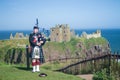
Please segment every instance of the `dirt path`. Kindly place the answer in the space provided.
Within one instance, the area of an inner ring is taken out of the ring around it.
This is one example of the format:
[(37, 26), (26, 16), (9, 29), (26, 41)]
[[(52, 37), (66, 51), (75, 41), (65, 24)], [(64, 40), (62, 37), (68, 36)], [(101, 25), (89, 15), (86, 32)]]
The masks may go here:
[(86, 74), (82, 75), (76, 75), (86, 80), (92, 80), (93, 74)]

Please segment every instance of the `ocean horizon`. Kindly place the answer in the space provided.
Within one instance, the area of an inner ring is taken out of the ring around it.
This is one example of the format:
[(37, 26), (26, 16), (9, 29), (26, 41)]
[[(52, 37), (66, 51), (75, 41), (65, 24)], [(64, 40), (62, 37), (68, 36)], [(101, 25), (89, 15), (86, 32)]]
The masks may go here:
[[(120, 39), (120, 29), (101, 29), (100, 28), (102, 37), (106, 38), (108, 41), (110, 45), (111, 49), (112, 52), (116, 51), (120, 51), (120, 41), (119, 43)], [(14, 37), (15, 33), (20, 32), (18, 33), (23, 33), (25, 36), (27, 34), (28, 35), (33, 31), (31, 30), (5, 30), (7, 31), (3, 30), (4, 31), (0, 31), (0, 40), (3, 40), (10, 39), (10, 34), (12, 33)], [(84, 31), (88, 34), (90, 34), (94, 32), (96, 32), (97, 29), (76, 29), (74, 30), (76, 34), (80, 36), (83, 31)]]

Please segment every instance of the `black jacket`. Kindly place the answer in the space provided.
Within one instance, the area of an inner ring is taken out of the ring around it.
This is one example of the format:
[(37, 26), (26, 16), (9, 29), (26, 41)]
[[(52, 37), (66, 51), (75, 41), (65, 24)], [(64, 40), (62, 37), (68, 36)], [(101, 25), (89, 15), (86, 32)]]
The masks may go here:
[(31, 47), (33, 47), (37, 46), (37, 42), (43, 41), (42, 45), (40, 46), (38, 47), (43, 47), (41, 46), (45, 44), (46, 40), (41, 34), (42, 33), (36, 33), (38, 34), (32, 33), (29, 35), (29, 42)]

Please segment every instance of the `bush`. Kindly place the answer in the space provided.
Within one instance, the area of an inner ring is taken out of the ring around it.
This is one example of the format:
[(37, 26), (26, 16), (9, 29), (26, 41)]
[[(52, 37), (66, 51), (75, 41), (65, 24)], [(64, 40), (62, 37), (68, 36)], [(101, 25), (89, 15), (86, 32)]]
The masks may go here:
[(105, 72), (107, 72), (107, 69), (102, 69), (102, 70), (95, 73), (94, 72), (93, 80), (115, 80), (114, 76), (110, 75), (109, 75)]

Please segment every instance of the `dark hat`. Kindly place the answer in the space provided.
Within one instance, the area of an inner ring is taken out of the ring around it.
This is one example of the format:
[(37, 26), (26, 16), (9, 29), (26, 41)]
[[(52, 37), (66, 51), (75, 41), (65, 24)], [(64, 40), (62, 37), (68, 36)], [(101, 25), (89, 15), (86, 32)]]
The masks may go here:
[(34, 26), (33, 30), (34, 29), (39, 29), (39, 27), (38, 26)]
[(45, 73), (41, 73), (40, 72), (39, 77), (44, 77), (48, 75)]

